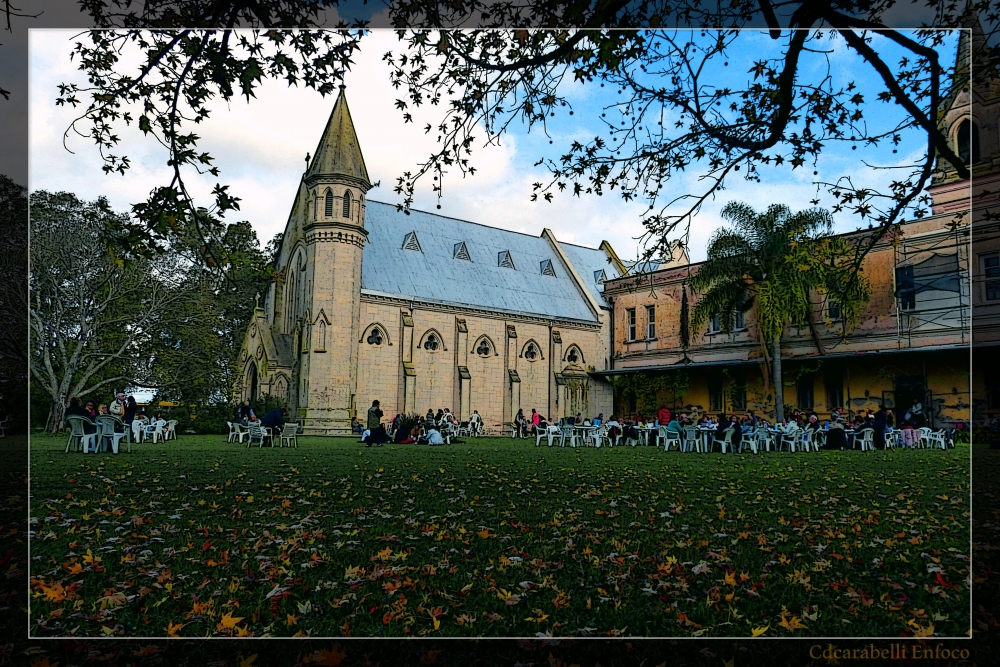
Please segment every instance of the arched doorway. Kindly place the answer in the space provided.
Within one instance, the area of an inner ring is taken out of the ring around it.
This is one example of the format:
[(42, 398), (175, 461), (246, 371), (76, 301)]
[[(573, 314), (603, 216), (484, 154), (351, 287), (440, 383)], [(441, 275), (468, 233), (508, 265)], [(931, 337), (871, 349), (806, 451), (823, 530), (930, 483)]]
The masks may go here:
[(258, 397), (258, 375), (256, 365), (255, 363), (251, 362), (248, 367), (247, 372), (247, 377), (245, 385), (247, 389), (247, 399), (254, 402)]
[(559, 375), (561, 382), (561, 392), (560, 401), (564, 416), (572, 416), (579, 413), (586, 418), (593, 417), (589, 413), (589, 375), (581, 364), (569, 363)]

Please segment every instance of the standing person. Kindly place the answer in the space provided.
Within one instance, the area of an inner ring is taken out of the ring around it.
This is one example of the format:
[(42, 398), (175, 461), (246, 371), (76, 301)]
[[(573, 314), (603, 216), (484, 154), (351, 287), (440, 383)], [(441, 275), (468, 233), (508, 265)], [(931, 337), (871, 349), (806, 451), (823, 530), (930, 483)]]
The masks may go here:
[(284, 425), (284, 419), (288, 411), (284, 408), (274, 408), (266, 413), (261, 420), (261, 426), (267, 428), (271, 429), (274, 435), (280, 435)]
[(525, 432), (526, 420), (525, 416), (523, 413), (523, 409), (519, 408), (517, 413), (514, 419), (514, 424), (516, 432), (518, 437), (523, 437)]
[(885, 439), (885, 435), (887, 428), (887, 421), (888, 413), (884, 407), (880, 406), (878, 410), (873, 417), (872, 423), (874, 428), (874, 434), (873, 441), (876, 449), (884, 449)]
[(135, 418), (138, 406), (135, 400), (134, 396), (129, 396), (126, 402), (124, 410), (124, 420), (126, 424), (131, 425)]
[(381, 420), (383, 412), (380, 408), (380, 401), (374, 400), (368, 411), (366, 427), (371, 432), (366, 440), (366, 447), (370, 447), (374, 443), (379, 447), (389, 440)]
[(126, 405), (125, 394), (120, 392), (110, 406), (109, 410), (110, 414), (120, 418), (123, 417)]
[(661, 404), (657, 414), (657, 421), (659, 426), (667, 426), (671, 421), (671, 411)]
[(471, 432), (474, 436), (478, 436), (482, 430), (482, 418), (478, 412), (478, 410), (474, 410), (472, 415), (470, 417), (470, 428)]
[(539, 426), (541, 422), (541, 416), (536, 409), (532, 409), (531, 422), (531, 429), (530, 433), (533, 434), (537, 433)]

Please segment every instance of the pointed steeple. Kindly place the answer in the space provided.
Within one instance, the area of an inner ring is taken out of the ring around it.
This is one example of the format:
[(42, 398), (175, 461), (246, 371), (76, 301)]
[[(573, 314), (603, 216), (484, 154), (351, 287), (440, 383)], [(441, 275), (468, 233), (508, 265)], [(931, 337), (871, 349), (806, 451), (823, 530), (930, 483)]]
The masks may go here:
[(370, 186), (370, 182), (345, 95), (345, 86), (341, 85), (339, 94), (325, 129), (306, 172), (306, 178), (321, 175), (342, 175), (357, 179)]
[(952, 99), (961, 90), (968, 89), (970, 74), (970, 63), (974, 80), (972, 86), (974, 90), (986, 92), (989, 88), (989, 80), (997, 76), (996, 66), (990, 59), (985, 35), (977, 14), (971, 2), (967, 2), (960, 21), (961, 32), (957, 49), (953, 84)]

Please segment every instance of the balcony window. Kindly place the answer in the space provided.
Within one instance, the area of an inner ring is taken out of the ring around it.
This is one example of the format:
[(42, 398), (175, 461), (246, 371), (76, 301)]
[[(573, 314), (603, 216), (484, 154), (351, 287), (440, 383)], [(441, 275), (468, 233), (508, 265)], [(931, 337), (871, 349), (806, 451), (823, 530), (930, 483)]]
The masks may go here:
[(982, 267), (985, 284), (985, 296), (986, 300), (1000, 300), (1000, 254), (996, 253), (982, 257)]
[(647, 338), (652, 339), (656, 337), (655, 310), (655, 306), (649, 306), (646, 308), (647, 314)]
[(896, 267), (896, 294), (899, 304), (899, 309), (904, 311), (913, 310), (915, 307), (915, 287), (913, 266)]

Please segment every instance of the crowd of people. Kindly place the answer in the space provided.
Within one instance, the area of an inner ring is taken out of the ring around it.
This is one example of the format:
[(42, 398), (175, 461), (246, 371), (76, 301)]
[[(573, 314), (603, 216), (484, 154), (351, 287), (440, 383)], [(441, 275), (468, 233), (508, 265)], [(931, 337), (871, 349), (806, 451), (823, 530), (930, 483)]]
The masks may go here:
[[(443, 445), (449, 440), (458, 442), (452, 439), (462, 425), (450, 408), (444, 409), (439, 408), (436, 414), (432, 409), (428, 410), (425, 417), (412, 425), (399, 412), (389, 422), (383, 422), (383, 412), (380, 407), (380, 402), (376, 399), (368, 410), (366, 421), (362, 423), (355, 416), (352, 420), (352, 430), (361, 436), (361, 440), (368, 447), (375, 445), (380, 447), (385, 443)], [(476, 435), (482, 434), (484, 423), (478, 410), (474, 410), (468, 421), (469, 434)]]
[[(872, 441), (876, 449), (884, 449), (886, 436), (895, 426), (896, 420), (892, 410), (881, 406), (876, 410), (868, 409), (849, 414), (841, 408), (834, 408), (830, 418), (821, 420), (815, 411), (794, 410), (790, 417), (775, 425), (749, 410), (742, 414), (718, 414), (714, 416), (706, 412), (699, 414), (686, 411), (674, 413), (662, 404), (654, 415), (647, 418), (641, 415), (604, 418), (603, 413), (591, 418), (583, 418), (580, 413), (563, 419), (559, 425), (608, 426), (608, 435), (614, 440), (620, 435), (626, 440), (641, 441), (640, 434), (643, 430), (657, 429), (648, 436), (648, 445), (657, 444), (659, 427), (665, 426), (670, 438), (683, 438), (684, 427), (694, 426), (704, 430), (714, 431), (716, 439), (723, 440), (728, 429), (735, 426), (731, 441), (734, 448), (738, 448), (743, 438), (753, 434), (759, 426), (787, 433), (796, 430), (817, 432), (822, 430), (827, 434), (824, 447), (828, 449), (846, 449), (859, 447), (865, 430), (872, 430)], [(919, 429), (927, 425), (922, 404), (916, 402), (905, 414), (900, 425), (900, 444), (904, 447), (914, 446), (920, 439)], [(518, 436), (531, 436), (546, 428), (552, 422), (533, 409), (528, 417), (520, 409), (514, 419), (514, 428)], [(955, 424), (957, 430), (964, 428), (964, 424)]]
[(138, 404), (134, 396), (118, 393), (110, 403), (98, 403), (93, 400), (82, 401), (77, 397), (70, 397), (65, 414), (66, 424), (69, 425), (68, 417), (75, 416), (84, 417), (87, 421), (83, 425), (85, 433), (90, 434), (96, 433), (97, 428), (96, 421), (100, 415), (111, 415), (122, 421), (128, 431), (132, 431), (132, 425), (134, 421), (148, 422), (154, 428), (159, 427), (165, 435), (169, 429), (169, 422), (164, 419), (162, 413), (156, 412), (150, 421)]

